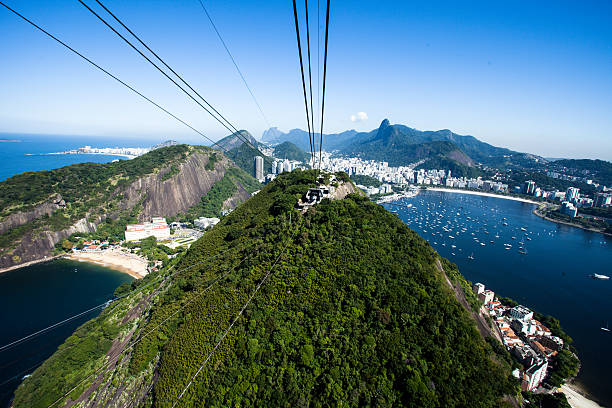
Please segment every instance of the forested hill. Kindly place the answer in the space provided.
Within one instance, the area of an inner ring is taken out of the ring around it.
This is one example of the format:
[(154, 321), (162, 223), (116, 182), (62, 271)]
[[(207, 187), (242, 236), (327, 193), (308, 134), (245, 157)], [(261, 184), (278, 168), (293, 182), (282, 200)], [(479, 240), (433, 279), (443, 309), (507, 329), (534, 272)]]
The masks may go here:
[[(271, 173), (273, 161), (271, 157), (265, 155), (260, 151), (264, 146), (263, 144), (255, 140), (253, 136), (247, 131), (240, 131), (241, 137), (239, 137), (237, 132), (222, 139), (218, 142), (218, 146), (227, 149), (225, 153), (235, 164), (249, 174), (254, 175), (254, 159), (257, 155), (264, 159), (264, 174)], [(249, 140), (248, 144), (244, 141)]]
[(309, 161), (309, 153), (294, 144), (290, 142), (284, 142), (274, 147), (274, 156), (281, 159), (296, 160), (296, 161), (307, 162)]
[[(479, 334), (467, 310), (457, 302), (437, 262), (439, 255), (421, 238), (390, 212), (355, 193), (341, 200), (326, 200), (302, 214), (293, 207), (314, 180), (314, 171), (296, 171), (280, 175), (201, 238), (175, 264), (138, 282), (137, 292), (115, 302), (97, 318), (84, 325), (17, 389), (14, 407), (46, 407), (61, 397), (58, 407), (77, 399), (83, 406), (171, 407), (192, 380), (176, 407), (213, 406), (344, 406), (503, 407), (502, 396), (519, 392), (502, 355), (496, 355)], [(447, 274), (455, 281), (467, 285), (451, 264), (443, 260)], [(346, 174), (339, 174), (339, 191), (355, 191)], [(467, 297), (475, 297), (468, 288)]]
[[(189, 211), (194, 215), (218, 216), (224, 202), (244, 202), (259, 186), (258, 182), (241, 170), (220, 152), (201, 146), (175, 145), (157, 149), (135, 159), (104, 164), (88, 163), (74, 165), (48, 171), (28, 172), (14, 176), (0, 183), (0, 268), (16, 265), (51, 255), (56, 251), (55, 245), (74, 234), (98, 234), (100, 239), (120, 240), (126, 224), (147, 220), (157, 216), (168, 217), (179, 216)], [(212, 190), (215, 194), (215, 203), (204, 208), (202, 204), (203, 198)], [(213, 208), (218, 210), (213, 214), (208, 214), (204, 210)]]
[[(457, 170), (470, 167), (469, 160), (497, 168), (518, 167), (525, 167), (530, 168), (548, 162), (540, 157), (526, 153), (522, 153), (495, 146), (482, 141), (471, 135), (460, 135), (449, 130), (423, 131), (400, 124), (391, 124), (386, 118), (378, 128), (368, 132), (358, 132), (351, 130), (336, 134), (324, 135), (324, 148), (328, 151), (337, 150), (341, 153), (352, 155), (360, 154), (367, 159), (386, 160), (385, 157), (393, 157), (387, 160), (397, 165), (405, 165), (423, 159), (434, 158), (432, 164), (441, 165), (445, 168), (449, 168), (446, 164), (452, 161), (451, 165), (455, 165)], [(289, 141), (306, 150), (308, 142), (307, 133), (296, 128), (285, 134), (274, 127), (264, 133), (264, 140), (273, 143)], [(431, 147), (445, 143), (460, 153), (454, 157), (441, 155)]]

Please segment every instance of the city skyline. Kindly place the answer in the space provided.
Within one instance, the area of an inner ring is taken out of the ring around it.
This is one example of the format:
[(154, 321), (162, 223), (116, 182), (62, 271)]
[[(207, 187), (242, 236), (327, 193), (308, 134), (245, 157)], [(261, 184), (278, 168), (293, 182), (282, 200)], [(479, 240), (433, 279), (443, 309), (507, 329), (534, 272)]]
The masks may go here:
[[(559, 3), (496, 5), (477, 3), (464, 7), (442, 2), (425, 5), (382, 3), (374, 9), (365, 2), (332, 2), (325, 133), (336, 133), (353, 128), (359, 131), (375, 129), (383, 118), (422, 130), (450, 129), (459, 134), (470, 134), (490, 144), (549, 157), (612, 159), (610, 136), (612, 102), (610, 5), (603, 2), (587, 4)], [(171, 138), (187, 142), (204, 140), (83, 62), (3, 8), (0, 12), (0, 48), (10, 63), (0, 67), (0, 85), (5, 96), (0, 104), (1, 133), (86, 134), (91, 140), (112, 135)], [(257, 139), (268, 126), (255, 105), (197, 1), (179, 4), (134, 2), (104, 2), (110, 8), (240, 128), (248, 129)], [(305, 128), (291, 2), (272, 1), (257, 5), (238, 1), (230, 3), (205, 3), (264, 111), (270, 125), (285, 130)], [(194, 125), (215, 140), (229, 133), (202, 112), (77, 2), (35, 2), (9, 5)]]

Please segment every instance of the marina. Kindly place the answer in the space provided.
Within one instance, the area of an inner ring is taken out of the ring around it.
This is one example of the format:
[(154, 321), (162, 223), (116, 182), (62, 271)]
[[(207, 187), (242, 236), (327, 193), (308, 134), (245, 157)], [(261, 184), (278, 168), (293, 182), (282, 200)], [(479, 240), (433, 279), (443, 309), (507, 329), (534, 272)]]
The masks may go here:
[(595, 276), (608, 276), (612, 254), (612, 240), (599, 234), (547, 221), (533, 214), (534, 204), (491, 197), (433, 191), (423, 191), (414, 197), (384, 204), (388, 209), (397, 211), (396, 215), (424, 238), (444, 257), (457, 264), (463, 275), (472, 282), (486, 282), (495, 292), (521, 303), (528, 304), (538, 311), (558, 318), (566, 332), (572, 337), (583, 366), (576, 381), (604, 406), (612, 406), (612, 392), (604, 379), (609, 377), (608, 367), (612, 364), (612, 353), (602, 353), (597, 350), (609, 350), (610, 338), (605, 323), (612, 315), (612, 287), (607, 279)]

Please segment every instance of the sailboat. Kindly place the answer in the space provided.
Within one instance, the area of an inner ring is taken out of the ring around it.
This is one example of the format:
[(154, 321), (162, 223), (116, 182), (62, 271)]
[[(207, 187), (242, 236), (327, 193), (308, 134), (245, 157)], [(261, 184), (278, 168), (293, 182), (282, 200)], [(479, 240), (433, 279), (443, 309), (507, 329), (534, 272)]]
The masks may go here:
[(610, 332), (610, 330), (608, 326), (609, 324), (609, 322), (607, 322), (606, 327), (601, 327), (601, 330), (606, 332)]
[(476, 259), (474, 258), (474, 254), (472, 251), (472, 253), (469, 257), (468, 255), (468, 259), (472, 260)]

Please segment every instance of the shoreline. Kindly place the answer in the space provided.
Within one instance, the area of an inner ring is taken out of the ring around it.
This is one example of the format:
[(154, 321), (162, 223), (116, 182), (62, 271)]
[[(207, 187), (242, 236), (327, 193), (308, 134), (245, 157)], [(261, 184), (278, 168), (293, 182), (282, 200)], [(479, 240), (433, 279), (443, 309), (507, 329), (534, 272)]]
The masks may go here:
[[(65, 152), (57, 152), (43, 153), (40, 155), (73, 155), (71, 154), (78, 155), (104, 155), (109, 156), (122, 157), (126, 158), (129, 160), (140, 156), (121, 154), (112, 153), (82, 152), (73, 152), (67, 151)], [(33, 154), (25, 154), (28, 155), (35, 155)]]
[(491, 197), (510, 200), (536, 205), (540, 206), (539, 205), (543, 203), (518, 197), (510, 196), (499, 194), (469, 190), (455, 189), (446, 188), (438, 187), (427, 187), (426, 190), (435, 191), (449, 192), (454, 193), (468, 194), (475, 195)]
[(57, 256), (46, 257), (41, 259), (29, 261), (27, 262), (0, 269), (0, 273), (3, 273), (22, 268), (37, 264), (46, 262), (61, 258), (64, 255), (55, 255)]
[(601, 230), (586, 227), (576, 224), (569, 222), (558, 220), (548, 217), (540, 212), (540, 207), (537, 208), (532, 212), (537, 216), (551, 222), (568, 226), (581, 229), (587, 231), (601, 234), (605, 236), (612, 236)]
[(71, 260), (81, 262), (86, 262), (116, 270), (120, 272), (128, 274), (136, 279), (140, 279), (144, 277), (148, 274), (147, 265), (147, 261), (140, 257), (115, 251), (102, 251), (98, 252), (90, 252), (66, 254), (64, 257)]
[(570, 383), (566, 383), (560, 387), (561, 391), (565, 395), (568, 402), (572, 408), (604, 408), (604, 407), (592, 399), (584, 389), (578, 384)]
[(91, 252), (93, 253), (63, 254), (44, 258), (23, 263), (0, 269), (0, 274), (38, 264), (52, 261), (58, 259), (68, 259), (79, 262), (86, 262), (94, 264), (118, 271), (129, 275), (136, 279), (140, 279), (144, 277), (148, 274), (147, 267), (147, 261), (139, 257), (129, 255), (115, 252), (108, 253), (102, 252)]

